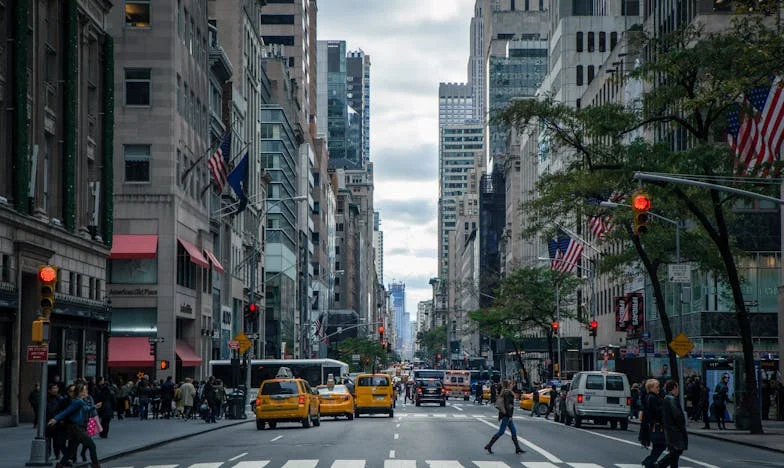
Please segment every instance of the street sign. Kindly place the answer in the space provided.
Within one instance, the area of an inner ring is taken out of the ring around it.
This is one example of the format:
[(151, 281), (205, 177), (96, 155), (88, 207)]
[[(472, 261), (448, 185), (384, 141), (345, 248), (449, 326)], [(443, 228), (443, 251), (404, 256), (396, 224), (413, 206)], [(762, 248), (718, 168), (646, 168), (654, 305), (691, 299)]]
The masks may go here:
[(27, 348), (27, 362), (48, 362), (48, 345), (29, 345)]
[(165, 341), (164, 337), (151, 337), (147, 339), (149, 343), (162, 343)]
[(685, 283), (687, 284), (691, 282), (691, 264), (668, 264), (668, 281), (676, 283)]
[(240, 345), (239, 341), (231, 340), (233, 341), (229, 341), (228, 346), (229, 349), (234, 350), (238, 350), (240, 346)]
[(360, 355), (358, 354), (352, 354), (352, 361), (357, 362), (360, 360)]
[(684, 358), (694, 347), (694, 345), (685, 334), (681, 332), (669, 343), (669, 347), (681, 358)]
[(245, 353), (251, 348), (252, 344), (245, 334), (241, 332), (234, 337), (232, 341), (237, 341), (239, 344), (239, 348), (240, 353)]

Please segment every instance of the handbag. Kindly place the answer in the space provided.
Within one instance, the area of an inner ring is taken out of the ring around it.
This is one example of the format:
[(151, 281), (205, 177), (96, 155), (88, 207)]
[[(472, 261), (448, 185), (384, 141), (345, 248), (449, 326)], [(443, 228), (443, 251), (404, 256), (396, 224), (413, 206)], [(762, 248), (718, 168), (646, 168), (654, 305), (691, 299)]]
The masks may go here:
[(501, 394), (496, 398), (495, 405), (496, 409), (503, 414), (506, 414), (505, 400), (503, 394)]
[(88, 419), (86, 428), (86, 432), (88, 436), (92, 437), (98, 434), (102, 431), (102, 427), (99, 419), (96, 415)]

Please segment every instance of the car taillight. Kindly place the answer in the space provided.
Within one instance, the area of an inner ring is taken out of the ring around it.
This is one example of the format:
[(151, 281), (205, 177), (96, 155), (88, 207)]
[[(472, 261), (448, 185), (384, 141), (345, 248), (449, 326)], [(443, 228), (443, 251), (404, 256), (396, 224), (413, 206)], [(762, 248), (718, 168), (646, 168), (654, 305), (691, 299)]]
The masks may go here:
[(260, 398), (257, 398), (255, 402), (256, 407), (261, 405), (261, 401)]
[(582, 394), (578, 394), (577, 397), (577, 402), (578, 404), (582, 404), (583, 402), (583, 396)]
[(421, 394), (422, 393), (422, 389), (420, 388), (418, 388), (417, 391), (417, 393)]
[(343, 398), (345, 400), (350, 400), (351, 398), (351, 396), (349, 395), (344, 395)]
[(306, 401), (306, 397), (304, 395), (300, 395), (298, 401), (298, 402), (300, 405), (304, 405)]
[(627, 397), (626, 400), (626, 404), (627, 406), (631, 406), (631, 397)]
[(445, 394), (447, 393), (447, 390), (444, 388), (442, 388), (441, 392)]

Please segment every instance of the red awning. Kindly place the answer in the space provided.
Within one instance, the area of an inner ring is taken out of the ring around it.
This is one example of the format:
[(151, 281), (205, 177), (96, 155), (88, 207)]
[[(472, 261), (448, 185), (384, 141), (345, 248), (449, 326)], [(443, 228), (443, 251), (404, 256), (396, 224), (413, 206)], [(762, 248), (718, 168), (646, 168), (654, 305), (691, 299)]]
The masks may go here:
[(190, 257), (191, 262), (204, 268), (209, 268), (209, 264), (200, 251), (195, 245), (183, 239), (178, 237), (178, 241), (185, 249), (188, 253)]
[(108, 367), (154, 367), (154, 357), (150, 355), (150, 351), (149, 342), (147, 337), (110, 337), (108, 348)]
[(112, 247), (110, 252), (109, 259), (148, 259), (155, 258), (157, 251), (157, 244), (158, 236), (154, 234), (138, 235), (127, 235), (119, 234), (112, 237)]
[(205, 249), (204, 252), (206, 256), (212, 264), (214, 269), (220, 273), (224, 273), (224, 268), (220, 262), (218, 260), (214, 253), (207, 249)]
[(186, 342), (182, 340), (176, 340), (176, 353), (177, 357), (181, 360), (183, 367), (196, 367), (201, 365), (202, 360)]

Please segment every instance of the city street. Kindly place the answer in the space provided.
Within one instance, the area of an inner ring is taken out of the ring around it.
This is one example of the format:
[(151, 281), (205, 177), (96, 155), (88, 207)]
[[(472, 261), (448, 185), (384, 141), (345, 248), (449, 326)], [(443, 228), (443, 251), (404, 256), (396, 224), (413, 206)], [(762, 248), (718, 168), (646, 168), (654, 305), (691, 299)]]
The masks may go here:
[[(387, 467), (499, 468), (517, 466), (532, 468), (570, 467), (577, 468), (617, 467), (622, 468), (638, 467), (646, 452), (636, 441), (637, 426), (632, 424), (627, 432), (590, 426), (580, 429), (528, 416), (517, 410), (515, 418), (521, 445), (528, 452), (516, 456), (508, 434), (494, 445), (492, 456), (481, 449), (497, 427), (494, 408), (460, 401), (441, 407), (398, 404), (394, 419), (383, 416), (364, 416), (355, 421), (324, 419), (321, 426), (304, 429), (298, 424), (281, 424), (274, 430), (257, 431), (254, 424), (244, 424), (175, 442), (104, 463), (105, 468), (242, 468)], [(691, 438), (689, 450), (681, 460), (681, 467), (784, 466), (780, 453), (695, 436)]]

